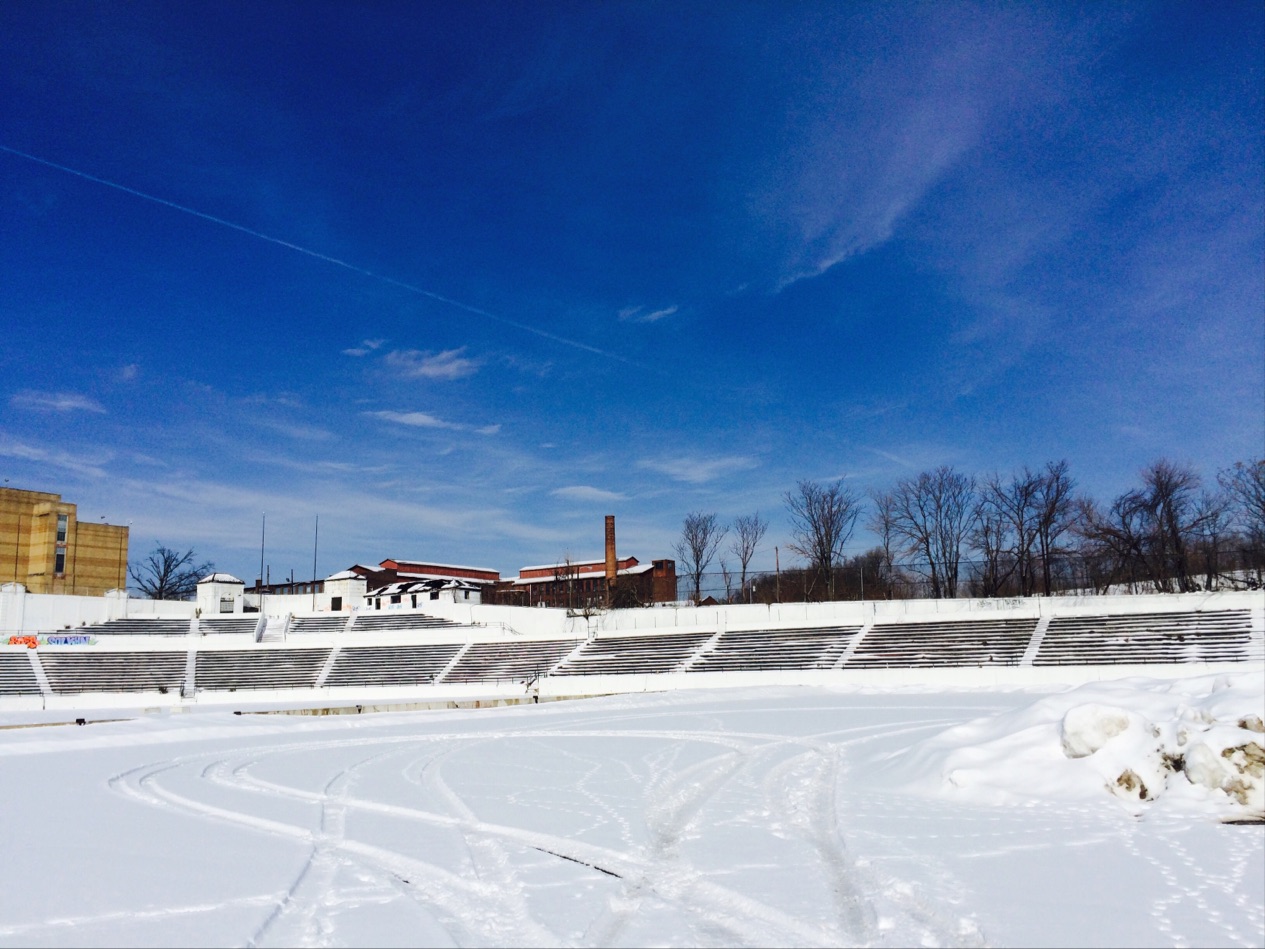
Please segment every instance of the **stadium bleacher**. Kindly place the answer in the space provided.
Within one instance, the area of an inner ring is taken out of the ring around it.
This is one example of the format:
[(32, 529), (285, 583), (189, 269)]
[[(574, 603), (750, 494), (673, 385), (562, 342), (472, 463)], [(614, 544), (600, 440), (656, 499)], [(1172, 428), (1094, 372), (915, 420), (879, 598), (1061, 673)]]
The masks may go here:
[(291, 617), (287, 629), (288, 633), (297, 635), (317, 633), (322, 634), (335, 634), (343, 632), (348, 628), (349, 616), (341, 613), (330, 613), (312, 616), (306, 615), (296, 615)]
[(581, 640), (554, 640), (536, 641), (506, 640), (508, 641), (476, 643), (469, 646), (456, 663), (442, 678), (442, 682), (477, 682), (491, 680), (527, 680), (549, 673), (559, 662), (580, 644)]
[(135, 617), (111, 620), (78, 628), (73, 632), (94, 635), (135, 635), (158, 636), (186, 636), (190, 634), (193, 621), (189, 618)]
[(40, 661), (52, 691), (56, 693), (114, 692), (141, 692), (180, 693), (184, 682), (188, 652), (167, 650), (137, 651), (65, 651), (41, 650)]
[(258, 613), (233, 616), (220, 616), (204, 618), (200, 618), (197, 623), (198, 631), (205, 635), (215, 634), (248, 635), (255, 635), (264, 619)]
[(0, 695), (17, 695), (40, 694), (41, 689), (25, 647), (20, 651), (10, 651), (0, 652)]
[(198, 653), (196, 661), (195, 682), (198, 690), (215, 690), (292, 689), (314, 687), (317, 678), (332, 648), (278, 648), (260, 647), (255, 649), (211, 650)]
[(1038, 619), (981, 619), (892, 623), (875, 623), (861, 638), (842, 668), (902, 668), (1019, 665), (1037, 627)]
[(353, 615), (351, 631), (357, 633), (385, 631), (414, 631), (438, 628), (450, 628), (459, 625), (451, 621), (419, 612), (401, 611), (363, 612)]
[(687, 669), (691, 672), (746, 671), (800, 669), (830, 669), (837, 663), (846, 648), (861, 626), (741, 631), (725, 631), (711, 648), (703, 652)]
[(1218, 610), (1202, 612), (1122, 614), (1118, 615), (1069, 615), (1052, 617), (1034, 660), (1033, 665), (1208, 662), (1250, 659), (1252, 617), (1248, 610)]
[[(672, 676), (685, 673), (862, 672), (873, 669), (1085, 666), (1265, 662), (1264, 605), (1240, 598), (1223, 608), (1134, 611), (1105, 598), (1102, 612), (1087, 612), (1084, 598), (1023, 611), (958, 613), (921, 619), (879, 617), (870, 623), (714, 631), (696, 627), (539, 637), (455, 623), (417, 611), (289, 616), (289, 632), (336, 634), (337, 640), (280, 643), (287, 620), (276, 616), (267, 627), (275, 642), (252, 637), (264, 621), (257, 614), (190, 619), (139, 617), (34, 634), (15, 632), (0, 656), (0, 700), (44, 694), (165, 693), (177, 701), (199, 692), (415, 687), (530, 682), (546, 677)], [(219, 648), (202, 636), (188, 637), (191, 631), (242, 635), (241, 647)], [(125, 636), (147, 637), (145, 644), (128, 643)], [(576, 681), (576, 695), (590, 687)]]
[(333, 687), (401, 686), (432, 683), (462, 648), (464, 644), (448, 643), (440, 644), (371, 647), (345, 647), (340, 650), (323, 685)]
[(613, 675), (669, 673), (677, 670), (705, 643), (715, 634), (709, 632), (628, 636), (599, 636), (588, 642), (577, 652), (552, 671), (552, 675)]

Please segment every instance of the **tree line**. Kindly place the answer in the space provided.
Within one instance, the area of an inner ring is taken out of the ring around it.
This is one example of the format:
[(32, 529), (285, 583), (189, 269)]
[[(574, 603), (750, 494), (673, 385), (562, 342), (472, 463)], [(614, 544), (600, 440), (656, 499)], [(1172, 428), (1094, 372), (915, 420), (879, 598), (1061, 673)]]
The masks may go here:
[[(1052, 595), (1072, 591), (1186, 592), (1232, 588), (1260, 588), (1265, 577), (1265, 458), (1232, 464), (1206, 483), (1193, 468), (1161, 458), (1140, 470), (1138, 484), (1105, 504), (1079, 492), (1066, 460), (979, 478), (945, 465), (899, 481), (889, 489), (859, 492), (841, 479), (830, 482), (803, 480), (782, 496), (791, 539), (786, 548), (802, 562), (785, 570), (752, 574), (749, 567), (766, 536), (770, 523), (757, 512), (724, 524), (715, 513), (687, 513), (674, 548), (689, 600), (701, 601), (705, 579), (732, 602), (924, 597), (936, 598)], [(859, 523), (878, 541), (870, 550), (850, 557), (844, 552)]]

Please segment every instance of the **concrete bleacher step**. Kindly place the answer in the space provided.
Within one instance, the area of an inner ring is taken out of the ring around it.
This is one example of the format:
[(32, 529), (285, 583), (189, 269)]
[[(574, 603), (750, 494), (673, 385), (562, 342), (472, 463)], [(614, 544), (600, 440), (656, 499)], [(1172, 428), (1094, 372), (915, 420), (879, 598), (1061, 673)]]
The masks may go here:
[(287, 634), (301, 635), (306, 634), (336, 634), (346, 631), (350, 617), (343, 614), (323, 614), (318, 616), (295, 615), (290, 617), (286, 629)]
[(43, 691), (37, 678), (31, 659), (27, 654), (36, 652), (24, 648), (20, 651), (6, 651), (0, 654), (0, 694), (11, 695), (37, 695)]
[(443, 682), (474, 682), (496, 680), (522, 680), (552, 673), (556, 665), (575, 648), (576, 639), (559, 640), (486, 642), (470, 644), (453, 665), (443, 673)]
[(690, 662), (713, 636), (711, 632), (705, 632), (630, 636), (598, 636), (587, 642), (553, 671), (553, 675), (602, 675), (667, 673), (677, 671)]
[(196, 666), (198, 691), (212, 690), (225, 691), (271, 689), (313, 688), (330, 651), (330, 647), (312, 648), (283, 648), (258, 646), (252, 649), (232, 650), (208, 650), (199, 654)]
[(344, 647), (340, 649), (330, 672), (323, 684), (330, 687), (389, 686), (429, 684), (434, 682), (464, 645), (455, 643), (393, 646)]
[(351, 631), (359, 633), (385, 631), (417, 631), (441, 628), (451, 628), (460, 625), (452, 621), (421, 612), (403, 611), (391, 611), (382, 613), (374, 613), (362, 612), (355, 615), (351, 625)]
[(47, 651), (39, 658), (52, 691), (58, 693), (105, 692), (154, 692), (179, 694), (184, 686), (187, 651), (111, 651), (77, 652)]
[(185, 636), (192, 632), (194, 620), (189, 618), (134, 617), (110, 620), (100, 623), (87, 625), (74, 631), (90, 635), (107, 636), (122, 635)]

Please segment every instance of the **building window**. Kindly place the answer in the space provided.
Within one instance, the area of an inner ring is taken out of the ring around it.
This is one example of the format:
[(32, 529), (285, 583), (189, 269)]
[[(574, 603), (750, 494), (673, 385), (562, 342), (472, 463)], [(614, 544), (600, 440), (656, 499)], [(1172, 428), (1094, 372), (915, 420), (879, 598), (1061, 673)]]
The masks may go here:
[(341, 611), (342, 607), (342, 596), (335, 596), (331, 598), (331, 611)]
[(67, 540), (68, 528), (68, 515), (59, 513), (57, 521), (57, 531), (56, 542), (59, 544), (65, 544)]
[(390, 604), (400, 604), (401, 600), (401, 596), (398, 594), (390, 596)]
[(58, 575), (64, 574), (65, 570), (66, 551), (64, 546), (59, 546), (56, 551), (55, 560), (54, 573)]

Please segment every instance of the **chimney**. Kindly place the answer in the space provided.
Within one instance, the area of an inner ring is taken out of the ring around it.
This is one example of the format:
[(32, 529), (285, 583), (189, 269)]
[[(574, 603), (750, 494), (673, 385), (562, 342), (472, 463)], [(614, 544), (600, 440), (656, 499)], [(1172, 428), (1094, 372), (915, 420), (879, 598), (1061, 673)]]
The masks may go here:
[(617, 563), (614, 518), (613, 514), (605, 517), (605, 572), (608, 589), (615, 584), (617, 573)]

